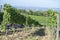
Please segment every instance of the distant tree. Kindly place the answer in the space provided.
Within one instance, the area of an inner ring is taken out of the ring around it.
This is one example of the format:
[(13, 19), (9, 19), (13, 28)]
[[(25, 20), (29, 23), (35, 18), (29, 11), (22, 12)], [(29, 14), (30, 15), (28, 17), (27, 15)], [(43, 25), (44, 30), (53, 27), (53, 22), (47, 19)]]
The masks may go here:
[(39, 16), (43, 16), (43, 12), (41, 11), (36, 11), (35, 10), (34, 15)]
[(33, 12), (32, 10), (31, 10), (29, 10), (29, 14), (31, 14), (32, 16)]

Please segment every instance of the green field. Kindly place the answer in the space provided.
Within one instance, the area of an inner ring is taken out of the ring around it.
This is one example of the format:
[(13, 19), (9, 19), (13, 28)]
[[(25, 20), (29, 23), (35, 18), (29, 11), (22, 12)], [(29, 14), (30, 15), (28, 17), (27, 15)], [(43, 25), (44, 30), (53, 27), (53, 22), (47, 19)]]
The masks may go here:
[(22, 14), (25, 15), (27, 18), (29, 16), (30, 17), (34, 20), (35, 20), (41, 24), (43, 25), (47, 25), (49, 18), (49, 17), (42, 16), (38, 16), (32, 15)]

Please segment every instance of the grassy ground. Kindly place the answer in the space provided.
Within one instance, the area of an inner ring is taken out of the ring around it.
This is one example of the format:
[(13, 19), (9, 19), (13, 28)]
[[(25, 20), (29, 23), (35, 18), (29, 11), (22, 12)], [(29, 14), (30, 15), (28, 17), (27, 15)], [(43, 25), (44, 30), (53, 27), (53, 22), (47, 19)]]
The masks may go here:
[[(0, 40), (52, 40), (54, 38), (49, 29), (50, 28), (46, 28), (42, 27), (43, 28), (39, 27), (33, 27), (31, 28), (23, 28), (21, 31), (17, 32), (18, 31), (11, 33), (13, 34), (6, 35), (2, 35), (0, 36)], [(45, 34), (44, 35), (44, 33), (45, 33)]]

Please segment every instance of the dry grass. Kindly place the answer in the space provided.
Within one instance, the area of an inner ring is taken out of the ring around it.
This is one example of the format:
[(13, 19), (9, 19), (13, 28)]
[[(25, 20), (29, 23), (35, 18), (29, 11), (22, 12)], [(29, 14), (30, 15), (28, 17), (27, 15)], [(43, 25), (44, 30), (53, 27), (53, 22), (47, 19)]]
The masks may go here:
[[(13, 34), (9, 35), (4, 35), (0, 36), (0, 40), (51, 40), (52, 36), (51, 33), (48, 28), (46, 28), (45, 33), (48, 33), (44, 36), (38, 36), (40, 35), (33, 36), (32, 34), (40, 29), (40, 27), (34, 27), (32, 28), (25, 28), (21, 30), (23, 31), (19, 32), (14, 32)], [(35, 35), (35, 34), (34, 33), (34, 35)]]

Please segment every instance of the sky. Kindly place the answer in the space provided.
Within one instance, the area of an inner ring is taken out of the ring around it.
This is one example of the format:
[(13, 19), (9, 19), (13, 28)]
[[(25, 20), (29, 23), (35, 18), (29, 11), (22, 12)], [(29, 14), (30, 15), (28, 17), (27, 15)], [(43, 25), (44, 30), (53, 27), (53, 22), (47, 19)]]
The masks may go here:
[(44, 7), (49, 8), (60, 8), (60, 0), (0, 0), (0, 5), (3, 4), (8, 3), (6, 4), (10, 4), (14, 6), (18, 6), (31, 7), (42, 7), (46, 8)]

